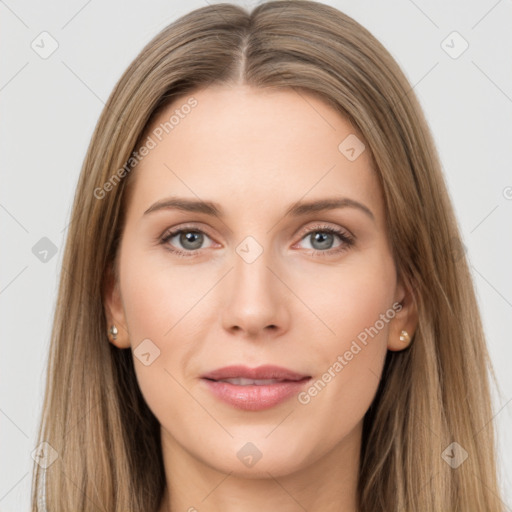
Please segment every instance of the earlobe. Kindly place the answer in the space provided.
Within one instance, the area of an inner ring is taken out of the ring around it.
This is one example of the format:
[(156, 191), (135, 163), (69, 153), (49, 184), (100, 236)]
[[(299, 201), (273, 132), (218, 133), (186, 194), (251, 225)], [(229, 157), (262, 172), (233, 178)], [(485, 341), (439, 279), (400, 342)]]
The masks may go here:
[(408, 347), (412, 341), (418, 325), (418, 311), (414, 293), (410, 286), (406, 287), (400, 284), (397, 288), (396, 300), (401, 306), (393, 319), (390, 323), (388, 343), (388, 350), (395, 351), (399, 351)]
[(106, 270), (103, 289), (103, 298), (105, 314), (107, 324), (104, 328), (105, 334), (110, 342), (117, 347), (122, 349), (130, 347), (128, 332), (126, 326), (125, 316), (120, 291), (119, 282), (116, 281), (111, 264)]

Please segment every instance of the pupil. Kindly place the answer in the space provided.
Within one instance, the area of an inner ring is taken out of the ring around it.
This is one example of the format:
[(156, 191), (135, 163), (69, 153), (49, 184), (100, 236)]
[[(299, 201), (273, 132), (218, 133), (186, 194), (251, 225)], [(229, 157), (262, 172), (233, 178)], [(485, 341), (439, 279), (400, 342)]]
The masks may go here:
[[(188, 248), (195, 249), (200, 247), (202, 242), (201, 235), (201, 234), (194, 232), (187, 232), (182, 235), (182, 238), (184, 234), (184, 241), (183, 239), (181, 243), (186, 242), (193, 245), (193, 246)], [(186, 247), (188, 246), (184, 244), (182, 244)]]
[(317, 232), (318, 233), (314, 234), (314, 238), (315, 242), (319, 242), (320, 244), (320, 248), (325, 249), (331, 248), (330, 247), (332, 240), (329, 239), (332, 238), (332, 234)]

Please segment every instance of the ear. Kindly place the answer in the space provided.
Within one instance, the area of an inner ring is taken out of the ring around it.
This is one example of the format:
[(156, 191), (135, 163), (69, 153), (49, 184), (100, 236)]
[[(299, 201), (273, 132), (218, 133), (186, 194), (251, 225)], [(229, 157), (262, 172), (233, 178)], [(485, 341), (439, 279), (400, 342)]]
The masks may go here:
[[(396, 315), (390, 323), (388, 344), (387, 348), (392, 351), (400, 351), (409, 346), (417, 329), (418, 323), (418, 311), (415, 296), (409, 283), (405, 284), (400, 277), (397, 287), (395, 298), (395, 303), (400, 303), (401, 307), (395, 307)], [(403, 341), (400, 339), (403, 329), (410, 335), (407, 341)]]
[[(104, 276), (103, 291), (103, 300), (105, 311), (105, 315), (107, 320), (106, 333), (110, 342), (117, 347), (121, 349), (129, 348), (130, 344), (123, 305), (120, 290), (119, 283), (116, 279), (112, 265), (109, 265)], [(118, 332), (115, 341), (109, 333), (111, 325), (115, 325)]]

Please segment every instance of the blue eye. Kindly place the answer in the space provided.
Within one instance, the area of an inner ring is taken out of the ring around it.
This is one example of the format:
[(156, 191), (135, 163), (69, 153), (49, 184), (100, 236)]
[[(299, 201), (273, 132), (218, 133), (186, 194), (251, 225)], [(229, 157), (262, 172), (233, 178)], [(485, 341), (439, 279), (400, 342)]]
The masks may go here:
[(161, 244), (168, 244), (173, 238), (177, 237), (177, 242), (186, 250), (174, 249), (169, 249), (173, 252), (180, 256), (192, 256), (196, 254), (204, 242), (204, 238), (208, 236), (200, 230), (186, 228), (182, 228), (177, 230), (169, 232), (161, 239)]
[(309, 240), (315, 251), (325, 252), (332, 249), (337, 237), (341, 242), (333, 248), (336, 249), (344, 244), (351, 244), (351, 239), (346, 234), (330, 228), (329, 229), (323, 228), (325, 229), (315, 229), (307, 234), (302, 240)]
[[(330, 256), (338, 254), (350, 248), (355, 242), (355, 238), (345, 230), (338, 229), (328, 226), (315, 226), (307, 231), (302, 237), (300, 241), (309, 239), (311, 244), (316, 244), (312, 248), (312, 255), (317, 256)], [(201, 230), (194, 227), (184, 227), (168, 232), (160, 239), (160, 243), (177, 256), (190, 257), (197, 255), (206, 239), (211, 239), (208, 235)], [(341, 242), (333, 248), (336, 237)], [(176, 238), (176, 242), (170, 243), (173, 238)], [(176, 243), (180, 245), (182, 249), (176, 247)]]
[[(316, 256), (327, 257), (339, 254), (349, 249), (355, 242), (355, 238), (347, 231), (329, 226), (320, 225), (310, 228), (302, 238), (301, 240), (309, 240), (312, 247), (313, 245), (311, 255)], [(336, 237), (340, 240), (339, 244), (333, 248), (333, 244)]]

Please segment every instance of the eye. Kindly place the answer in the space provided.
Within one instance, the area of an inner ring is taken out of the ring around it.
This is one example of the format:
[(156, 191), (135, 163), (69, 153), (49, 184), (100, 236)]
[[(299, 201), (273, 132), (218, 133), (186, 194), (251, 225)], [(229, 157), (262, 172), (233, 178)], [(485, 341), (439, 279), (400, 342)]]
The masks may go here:
[[(310, 228), (303, 234), (301, 240), (309, 240), (313, 256), (329, 256), (338, 254), (350, 248), (355, 242), (355, 237), (345, 230), (323, 225)], [(206, 239), (212, 239), (203, 231), (195, 227), (187, 227), (185, 226), (178, 229), (167, 231), (160, 240), (160, 243), (166, 247), (169, 251), (181, 257), (188, 257), (195, 256), (201, 250)], [(334, 246), (337, 238), (338, 244)]]
[[(182, 228), (167, 232), (160, 241), (160, 243), (167, 246), (170, 251), (180, 256), (194, 256), (202, 247), (206, 237), (209, 239), (208, 235), (199, 229), (183, 227)], [(175, 248), (177, 244), (179, 248)], [(183, 249), (179, 249), (180, 245)], [(174, 238), (176, 240), (172, 242)]]
[[(313, 251), (312, 255), (327, 256), (337, 254), (349, 249), (355, 242), (355, 238), (351, 234), (344, 230), (327, 226), (315, 226), (307, 231), (305, 236), (300, 240), (308, 240)], [(339, 241), (338, 244), (334, 246), (332, 245), (336, 243), (336, 237)]]

